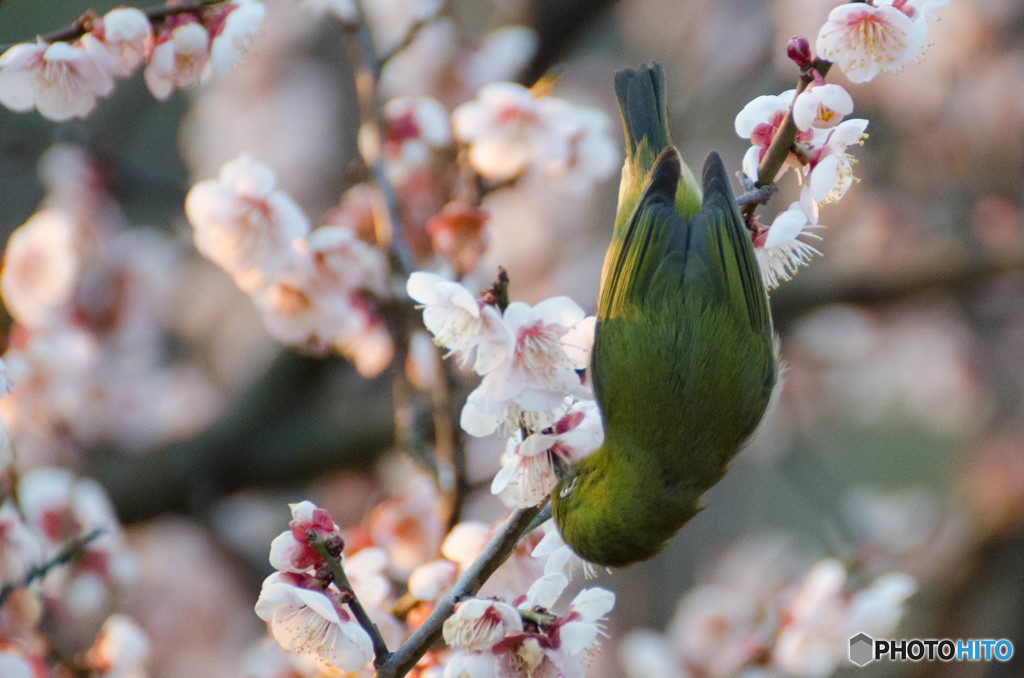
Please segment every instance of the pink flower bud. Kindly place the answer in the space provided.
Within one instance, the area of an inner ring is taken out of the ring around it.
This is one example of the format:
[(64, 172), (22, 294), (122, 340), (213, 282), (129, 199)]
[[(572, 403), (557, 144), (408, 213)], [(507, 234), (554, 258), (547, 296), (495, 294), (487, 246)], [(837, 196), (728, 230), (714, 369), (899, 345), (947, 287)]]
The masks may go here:
[(809, 42), (804, 36), (794, 36), (787, 42), (787, 56), (797, 64), (802, 69), (807, 68), (812, 62), (812, 57)]

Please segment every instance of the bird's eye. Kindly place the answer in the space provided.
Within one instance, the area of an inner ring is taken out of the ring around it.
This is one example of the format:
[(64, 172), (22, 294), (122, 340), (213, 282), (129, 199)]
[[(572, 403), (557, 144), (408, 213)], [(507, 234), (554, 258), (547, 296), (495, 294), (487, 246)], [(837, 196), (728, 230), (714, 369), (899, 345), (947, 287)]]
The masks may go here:
[(576, 485), (578, 477), (574, 477), (565, 487), (563, 487), (559, 493), (559, 498), (565, 498), (570, 495), (573, 491)]

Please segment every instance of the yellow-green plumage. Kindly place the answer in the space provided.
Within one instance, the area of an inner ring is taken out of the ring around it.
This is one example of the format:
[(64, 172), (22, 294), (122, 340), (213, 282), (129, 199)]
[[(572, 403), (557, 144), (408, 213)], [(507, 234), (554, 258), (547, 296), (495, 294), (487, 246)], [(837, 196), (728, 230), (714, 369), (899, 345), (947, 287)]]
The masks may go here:
[(760, 421), (776, 381), (772, 328), (766, 293), (760, 277), (749, 234), (737, 210), (727, 175), (717, 154), (710, 154), (703, 171), (703, 196), (670, 141), (664, 110), (664, 80), (660, 66), (654, 64), (616, 74), (616, 87), (626, 135), (627, 152), (615, 229), (604, 267), (592, 367), (594, 388), (605, 426), (605, 441), (600, 449), (576, 465), (555, 491), (552, 510), (567, 543), (583, 557), (598, 564), (620, 566), (654, 556), (680, 527), (701, 509), (701, 496), (723, 476), (731, 458)]

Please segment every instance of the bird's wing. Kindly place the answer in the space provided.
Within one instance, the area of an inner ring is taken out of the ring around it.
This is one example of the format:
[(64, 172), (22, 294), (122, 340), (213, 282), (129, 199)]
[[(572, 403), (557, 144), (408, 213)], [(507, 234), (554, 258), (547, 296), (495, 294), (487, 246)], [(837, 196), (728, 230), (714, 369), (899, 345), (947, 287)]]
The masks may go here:
[(718, 153), (711, 153), (705, 162), (703, 173), (704, 200), (700, 211), (691, 219), (688, 231), (687, 262), (684, 274), (684, 290), (687, 295), (699, 297), (709, 303), (724, 303), (738, 306), (737, 311), (746, 310), (755, 333), (771, 332), (771, 323), (767, 297), (759, 271), (749, 232), (737, 209), (727, 173)]
[(599, 299), (598, 318), (602, 320), (623, 316), (635, 316), (647, 295), (651, 283), (669, 255), (681, 267), (685, 262), (688, 223), (676, 211), (674, 205), (675, 196), (681, 174), (681, 160), (676, 149), (670, 146), (663, 149), (653, 166), (649, 178), (633, 211), (623, 228), (621, 244), (608, 264)]
[[(605, 419), (607, 436), (623, 431), (645, 438), (647, 444), (668, 444), (671, 433), (656, 430), (683, 417), (694, 422), (711, 420), (717, 411), (727, 419), (759, 419), (774, 380), (771, 319), (749, 234), (736, 208), (725, 170), (718, 155), (709, 156), (704, 171), (704, 206), (690, 219), (681, 218), (674, 205), (681, 164), (678, 152), (670, 146), (661, 152), (623, 233), (623, 244), (610, 264), (600, 294), (592, 367), (595, 393)], [(681, 402), (684, 392), (701, 397), (701, 402)], [(738, 440), (718, 445), (732, 453)], [(722, 437), (709, 429), (706, 435), (717, 440)], [(718, 386), (733, 383), (733, 389)]]

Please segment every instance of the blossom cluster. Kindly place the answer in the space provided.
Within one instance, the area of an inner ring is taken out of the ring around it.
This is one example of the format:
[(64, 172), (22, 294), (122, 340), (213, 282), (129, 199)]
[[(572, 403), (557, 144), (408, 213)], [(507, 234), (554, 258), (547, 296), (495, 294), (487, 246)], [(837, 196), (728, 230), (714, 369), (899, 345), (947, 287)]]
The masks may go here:
[(585, 589), (575, 596), (563, 614), (549, 612), (568, 585), (568, 580), (563, 574), (555, 573), (537, 580), (515, 606), (495, 599), (468, 598), (457, 605), (454, 613), (444, 624), (443, 635), (446, 642), (455, 650), (446, 667), (445, 676), (491, 676), (510, 678), (527, 675), (583, 675), (583, 669), (598, 649), (597, 642), (602, 632), (602, 620), (614, 607), (615, 597), (611, 591), (598, 587)]
[(37, 109), (45, 118), (58, 121), (89, 115), (95, 107), (97, 98), (111, 95), (116, 79), (131, 76), (139, 65), (145, 62), (145, 81), (152, 95), (160, 100), (167, 99), (174, 90), (191, 87), (211, 74), (224, 75), (244, 58), (264, 16), (264, 7), (258, 0), (235, 0), (216, 7), (183, 13), (172, 13), (155, 26), (143, 11), (132, 8), (118, 8), (87, 22), (88, 30), (73, 42), (57, 41), (49, 43), (40, 38), (34, 43), (20, 43), (9, 48), (0, 58), (0, 102), (9, 109), (21, 112)]
[[(313, 676), (318, 671), (370, 671), (375, 649), (367, 629), (359, 623), (348, 603), (357, 601), (390, 649), (398, 645), (428, 617), (438, 599), (456, 584), (459, 574), (478, 558), (494, 530), (481, 522), (460, 522), (436, 547), (442, 557), (437, 558), (411, 535), (436, 531), (437, 517), (431, 506), (438, 496), (415, 483), (410, 493), (378, 507), (370, 517), (369, 529), (340, 529), (327, 511), (307, 501), (291, 505), (293, 518), (288, 528), (271, 543), (270, 561), (275, 570), (264, 582), (255, 612), (268, 623), (270, 634), (284, 654), (283, 668), (302, 676)], [(528, 676), (539, 670), (560, 675), (581, 675), (583, 665), (598, 651), (603, 619), (614, 604), (614, 594), (598, 587), (581, 591), (562, 614), (551, 612), (569, 582), (565, 569), (570, 562), (569, 551), (553, 530), (545, 537), (527, 536), (477, 595), (461, 601), (443, 627), (447, 650), (431, 650), (418, 665), (419, 675), (439, 675), (442, 667), (446, 676)], [(328, 558), (342, 558), (347, 584), (335, 581)], [(400, 602), (395, 599), (391, 579), (407, 580), (407, 594)], [(267, 648), (255, 648), (251, 658), (267, 656)], [(311, 545), (316, 541), (323, 544), (328, 556)], [(270, 675), (264, 667), (251, 675)], [(418, 554), (409, 558), (411, 546)]]
[[(185, 206), (199, 252), (226, 270), (262, 311), (267, 329), (276, 340), (322, 353), (332, 350), (351, 358), (364, 376), (378, 373), (389, 363), (395, 347), (378, 313), (379, 304), (391, 298), (390, 267), (385, 253), (393, 239), (399, 238), (416, 261), (434, 264), (460, 277), (475, 272), (485, 251), (487, 212), (470, 200), (458, 196), (446, 203), (437, 199), (457, 178), (450, 163), (440, 162), (446, 153), (454, 155), (453, 136), (467, 146), (470, 167), (484, 180), (511, 181), (535, 165), (554, 179), (557, 190), (572, 191), (586, 188), (609, 173), (616, 159), (605, 114), (547, 96), (538, 97), (519, 85), (499, 83), (449, 114), (442, 104), (430, 96), (398, 97), (383, 103), (380, 134), (361, 134), (359, 147), (369, 163), (379, 156), (397, 204), (390, 206), (383, 192), (370, 184), (355, 184), (342, 198), (338, 207), (325, 216), (326, 223), (313, 231), (299, 204), (277, 187), (273, 171), (244, 155), (222, 166), (218, 179), (201, 181), (190, 190)], [(540, 390), (513, 384), (519, 393), (493, 393), (505, 377), (499, 370), (471, 402), (479, 411), (476, 424), (468, 423), (474, 415), (468, 410), (464, 422), (477, 435), (505, 414), (490, 411), (496, 400), (541, 399), (525, 406), (529, 411), (556, 410), (576, 379), (569, 361), (562, 358), (554, 375), (541, 376), (547, 365), (527, 367), (546, 382)], [(521, 303), (506, 311), (512, 331), (546, 322)], [(582, 318), (583, 312), (565, 299), (540, 308), (540, 314), (571, 315), (573, 320), (558, 319), (566, 328)], [(504, 149), (527, 148), (527, 154), (511, 157)], [(493, 91), (513, 93), (512, 101), (492, 96)], [(481, 362), (477, 370), (492, 368)], [(515, 356), (504, 348), (502, 355)]]
[(452, 114), (455, 138), (468, 145), (468, 162), (483, 177), (498, 181), (506, 181), (520, 175), (529, 169), (540, 171), (557, 186), (569, 193), (584, 193), (596, 182), (609, 177), (618, 166), (618, 154), (610, 133), (610, 121), (605, 114), (597, 110), (579, 106), (554, 96), (539, 96), (533, 91), (515, 83), (497, 82), (483, 86), (477, 98), (458, 107)]
[(473, 436), (487, 436), (497, 431), (509, 435), (501, 471), (495, 478), (491, 489), (517, 507), (537, 505), (555, 486), (557, 464), (570, 464), (593, 452), (603, 442), (603, 431), (597, 406), (581, 375), (589, 365), (596, 321), (568, 297), (554, 297), (532, 306), (515, 300), (500, 311), (493, 289), (476, 298), (465, 286), (428, 272), (414, 272), (406, 285), (409, 295), (422, 305), (425, 326), (434, 336), (435, 342), (483, 377), (480, 384), (468, 396), (460, 417), (461, 428)]
[[(735, 132), (752, 143), (743, 159), (743, 172), (751, 183), (759, 180), (759, 166), (781, 127), (791, 117), (797, 131), (784, 163), (776, 176), (762, 178), (765, 183), (774, 183), (792, 166), (802, 187), (799, 200), (794, 202), (770, 224), (752, 223), (755, 250), (766, 286), (772, 290), (821, 252), (806, 240), (820, 240), (818, 216), (820, 204), (840, 201), (856, 179), (853, 173), (854, 159), (846, 149), (864, 143), (867, 119), (843, 119), (854, 111), (853, 97), (840, 85), (826, 82), (812, 57), (808, 41), (800, 36), (790, 40), (788, 53), (810, 79), (803, 91), (789, 90), (780, 94), (759, 96), (745, 106), (735, 118)], [(906, 63), (921, 58), (927, 42), (928, 23), (932, 10), (948, 4), (948, 0), (877, 0), (842, 4), (833, 9), (817, 37), (816, 50), (821, 58), (835, 64), (851, 82), (860, 83), (873, 79), (876, 75), (901, 70)]]
[(159, 349), (169, 320), (165, 314), (174, 294), (178, 256), (173, 244), (162, 234), (145, 228), (130, 229), (103, 184), (101, 168), (93, 158), (75, 146), (59, 145), (44, 154), (39, 170), (48, 192), (40, 209), (10, 234), (0, 275), (0, 294), (13, 323), (4, 359), (12, 393), (0, 401), (0, 413), (18, 449), (22, 468), (75, 459), (85, 447), (107, 443), (129, 450), (143, 450), (164, 442), (184, 438), (205, 426), (220, 412), (221, 398), (207, 371), (192, 357), (172, 361)]
[(628, 676), (658, 675), (673, 678), (706, 676), (710, 678), (796, 676), (804, 678), (820, 678), (831, 675), (845, 660), (849, 637), (864, 632), (875, 637), (892, 635), (902, 617), (904, 603), (918, 587), (912, 577), (898, 572), (884, 573), (867, 582), (848, 573), (844, 565), (834, 558), (821, 559), (808, 567), (794, 557), (792, 540), (776, 537), (737, 543), (718, 563), (712, 580), (689, 591), (680, 602), (664, 636), (648, 630), (632, 630), (619, 646), (620, 661)]
[[(0, 504), (0, 586), (3, 590), (3, 607), (0, 616), (0, 636), (6, 640), (0, 658), (3, 675), (38, 675), (23, 667), (45, 666), (41, 625), (45, 618), (61, 625), (64, 630), (94, 628), (111, 609), (115, 596), (133, 583), (137, 577), (135, 561), (126, 548), (121, 528), (105, 490), (93, 479), (78, 476), (66, 469), (44, 465), (23, 473), (16, 483), (16, 499), (10, 496)], [(102, 675), (140, 675), (149, 659), (149, 641), (145, 633), (127, 616), (115, 613), (107, 618), (86, 657), (87, 665)], [(75, 548), (72, 564), (53, 568), (68, 547)]]
[(329, 223), (311, 231), (308, 218), (290, 196), (277, 188), (273, 171), (244, 155), (224, 165), (217, 180), (200, 181), (188, 192), (185, 207), (199, 252), (231, 274), (238, 286), (253, 298), (272, 337), (284, 343), (300, 345), (320, 354), (332, 349), (352, 357), (364, 375), (378, 374), (390, 361), (393, 347), (379, 315), (373, 311), (372, 298), (388, 296), (386, 263), (382, 251), (373, 245), (374, 232), (361, 233), (346, 223)]

